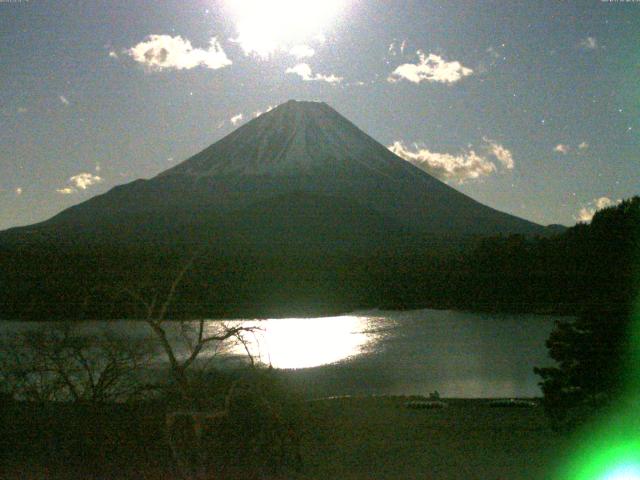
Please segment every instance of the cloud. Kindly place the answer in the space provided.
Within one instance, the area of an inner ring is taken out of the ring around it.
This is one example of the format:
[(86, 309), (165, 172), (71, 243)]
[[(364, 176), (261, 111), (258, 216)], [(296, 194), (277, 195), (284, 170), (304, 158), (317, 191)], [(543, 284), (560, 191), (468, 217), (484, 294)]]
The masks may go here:
[(302, 63), (293, 67), (287, 68), (286, 72), (287, 74), (291, 73), (299, 75), (304, 81), (309, 81), (313, 80), (311, 67), (307, 63)]
[(419, 60), (417, 64), (406, 63), (399, 66), (394, 70), (388, 78), (389, 82), (394, 83), (405, 80), (415, 83), (420, 83), (424, 81), (444, 83), (454, 83), (465, 77), (473, 74), (473, 70), (464, 66), (459, 61), (448, 62), (438, 55), (432, 54), (427, 55), (418, 49)]
[(89, 173), (80, 173), (80, 174), (70, 177), (69, 181), (78, 189), (85, 190), (89, 187), (102, 182), (102, 178), (96, 175)]
[(313, 75), (311, 67), (305, 63), (300, 63), (293, 67), (288, 68), (284, 73), (291, 74), (295, 74), (301, 77), (305, 81), (319, 81), (326, 82), (332, 84), (336, 84), (342, 82), (343, 78), (333, 74), (329, 75), (317, 74)]
[(273, 105), (269, 105), (264, 111), (260, 110), (258, 110), (253, 113), (253, 117), (256, 118), (263, 114), (263, 113), (267, 113), (274, 109), (275, 108)]
[(583, 207), (585, 208), (581, 208), (579, 212), (577, 217), (576, 217), (578, 221), (583, 222), (590, 222), (592, 219), (595, 213), (595, 209), (591, 208)]
[(475, 179), (487, 176), (496, 172), (497, 168), (493, 162), (478, 154), (473, 150), (466, 151), (459, 155), (453, 155), (446, 153), (438, 153), (429, 151), (427, 148), (418, 148), (416, 145), (413, 150), (404, 145), (402, 141), (395, 141), (392, 145), (387, 148), (400, 157), (439, 179), (446, 181), (452, 180), (463, 184), (466, 180)]
[(579, 46), (584, 49), (589, 50), (595, 50), (599, 48), (599, 46), (596, 38), (590, 36), (580, 41)]
[(584, 207), (580, 209), (577, 217), (575, 217), (578, 221), (583, 222), (590, 222), (597, 211), (616, 205), (623, 201), (620, 199), (614, 201), (607, 197), (603, 196), (593, 200)]
[(201, 66), (211, 69), (219, 69), (231, 65), (232, 61), (227, 57), (220, 44), (215, 37), (211, 38), (208, 49), (193, 48), (190, 41), (179, 36), (159, 35), (149, 35), (144, 41), (126, 51), (134, 60), (153, 70), (176, 69), (174, 70), (190, 69)]
[(104, 180), (99, 176), (85, 172), (73, 176), (69, 178), (68, 182), (70, 185), (55, 190), (58, 194), (68, 195), (76, 193), (81, 190), (83, 191), (87, 189), (92, 186), (102, 182)]
[(595, 200), (594, 201), (595, 205), (598, 210), (606, 208), (613, 205), (621, 203), (620, 199), (615, 201), (615, 202), (610, 199), (607, 197), (601, 197)]
[(297, 45), (289, 50), (289, 54), (296, 57), (300, 59), (303, 58), (309, 58), (315, 56), (315, 50), (307, 45)]
[(15, 195), (18, 196), (22, 195), (23, 193), (23, 188), (21, 187), (17, 187), (15, 190)]
[(242, 113), (240, 113), (230, 118), (230, 121), (234, 126), (238, 124), (243, 120), (244, 116)]
[(66, 97), (62, 95), (61, 95), (58, 97), (61, 103), (65, 105), (69, 105), (70, 103)]
[(575, 147), (576, 146), (571, 146), (567, 144), (559, 144), (554, 147), (553, 151), (561, 154), (565, 155), (577, 148), (580, 151), (586, 151), (589, 147), (589, 143), (583, 141)]
[(490, 154), (494, 156), (505, 168), (510, 170), (514, 168), (515, 164), (513, 157), (512, 152), (502, 145), (493, 140), (483, 136), (483, 141), (487, 144), (486, 148)]
[(403, 40), (398, 46), (398, 42), (395, 40), (389, 45), (388, 52), (390, 56), (404, 55), (404, 52), (407, 45), (407, 40)]

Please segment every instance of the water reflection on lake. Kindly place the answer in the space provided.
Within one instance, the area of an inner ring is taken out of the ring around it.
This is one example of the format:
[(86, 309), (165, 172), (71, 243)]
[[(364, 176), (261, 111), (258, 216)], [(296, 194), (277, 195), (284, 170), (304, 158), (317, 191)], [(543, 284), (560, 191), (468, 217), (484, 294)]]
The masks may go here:
[[(427, 394), (435, 390), (448, 397), (526, 397), (539, 395), (538, 378), (532, 371), (535, 366), (552, 365), (544, 345), (557, 318), (547, 316), (480, 314), (452, 311), (418, 310), (405, 312), (371, 311), (326, 318), (251, 320), (225, 322), (228, 326), (241, 324), (260, 329), (245, 336), (249, 350), (260, 361), (282, 370), (310, 396), (377, 394)], [(150, 328), (142, 322), (123, 321), (109, 323), (106, 328), (131, 336), (150, 335)], [(226, 355), (247, 355), (242, 345), (228, 345), (226, 349), (217, 349), (218, 353), (226, 351)], [(179, 324), (173, 324), (169, 332), (172, 343), (180, 344)], [(98, 332), (106, 327), (102, 322), (85, 322), (85, 329)], [(24, 328), (24, 324), (6, 322), (0, 325), (0, 330)], [(219, 321), (207, 321), (207, 329), (212, 331), (219, 327)]]
[[(305, 390), (319, 395), (398, 394), (427, 394), (435, 390), (450, 397), (528, 397), (540, 395), (539, 378), (533, 372), (533, 367), (551, 365), (545, 345), (556, 318), (547, 316), (482, 314), (452, 311), (419, 310), (404, 312), (374, 311), (329, 318), (250, 321), (245, 324), (262, 328), (250, 342), (250, 351), (266, 363), (278, 368), (292, 369), (287, 375), (304, 385)], [(240, 347), (235, 347), (235, 353), (243, 353)]]
[[(245, 336), (249, 353), (263, 363), (281, 369), (303, 369), (336, 363), (375, 350), (376, 345), (382, 336), (376, 329), (379, 325), (392, 324), (392, 320), (383, 317), (347, 315), (334, 317), (274, 319), (270, 320), (236, 322), (246, 327), (254, 327), (255, 331)], [(243, 345), (235, 345), (232, 352), (241, 356), (246, 351)]]

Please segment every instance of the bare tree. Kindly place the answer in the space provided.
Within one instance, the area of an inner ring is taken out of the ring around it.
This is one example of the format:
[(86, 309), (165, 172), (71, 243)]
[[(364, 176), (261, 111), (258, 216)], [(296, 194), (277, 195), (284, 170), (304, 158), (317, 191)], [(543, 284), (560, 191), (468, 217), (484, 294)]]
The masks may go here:
[[(219, 443), (223, 434), (225, 443), (233, 443), (243, 462), (259, 459), (271, 468), (280, 468), (287, 465), (297, 468), (301, 465), (300, 434), (295, 413), (297, 401), (278, 385), (271, 369), (255, 369), (254, 358), (249, 350), (246, 336), (260, 329), (236, 323), (210, 322), (203, 319), (171, 321), (166, 315), (175, 297), (177, 289), (198, 255), (194, 255), (176, 275), (163, 302), (159, 302), (157, 293), (146, 299), (137, 289), (126, 288), (124, 292), (144, 307), (144, 320), (156, 338), (166, 358), (182, 404), (178, 409), (166, 412), (166, 439), (172, 451), (176, 467), (186, 479), (197, 477), (214, 465), (218, 466), (230, 459), (210, 459), (224, 444), (217, 443), (214, 448), (210, 442), (212, 434)], [(236, 377), (227, 389), (222, 404), (211, 405), (203, 395), (205, 384), (197, 379), (194, 366), (203, 366), (203, 357), (212, 358), (231, 341), (243, 346), (253, 374)]]
[(12, 398), (40, 402), (56, 400), (60, 395), (63, 385), (53, 372), (30, 350), (26, 348), (27, 341), (24, 333), (12, 335), (5, 335), (0, 344), (0, 384), (4, 393)]
[[(188, 373), (204, 352), (218, 352), (228, 340), (234, 341), (244, 346), (249, 361), (253, 366), (254, 360), (247, 346), (247, 340), (243, 335), (256, 331), (257, 327), (246, 327), (241, 324), (230, 324), (222, 322), (208, 322), (204, 319), (170, 321), (167, 317), (167, 312), (175, 297), (176, 291), (186, 274), (192, 267), (200, 253), (196, 253), (181, 269), (175, 277), (163, 302), (159, 303), (157, 292), (149, 300), (133, 288), (125, 288), (125, 292), (145, 308), (145, 322), (150, 328), (158, 342), (167, 359), (173, 379), (179, 388), (180, 394), (185, 402), (193, 407), (197, 405), (198, 389), (192, 382)], [(177, 327), (178, 332), (184, 351), (180, 351), (178, 344), (169, 337), (170, 326)]]
[(127, 400), (145, 390), (146, 386), (141, 383), (139, 373), (149, 367), (154, 355), (152, 346), (143, 339), (130, 338), (107, 331), (97, 334), (80, 331), (79, 325), (64, 322), (36, 330), (32, 329), (18, 332), (4, 338), (0, 358), (0, 374), (5, 388), (13, 397), (37, 401), (61, 401), (106, 402)]

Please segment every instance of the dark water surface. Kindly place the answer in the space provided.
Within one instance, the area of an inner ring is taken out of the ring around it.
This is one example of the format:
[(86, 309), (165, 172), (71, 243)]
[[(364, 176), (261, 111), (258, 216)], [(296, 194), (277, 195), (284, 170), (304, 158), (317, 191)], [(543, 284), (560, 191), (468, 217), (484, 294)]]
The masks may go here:
[[(548, 316), (479, 314), (450, 311), (420, 310), (407, 312), (361, 312), (322, 323), (320, 319), (297, 319), (302, 332), (308, 332), (298, 349), (308, 355), (297, 357), (310, 359), (342, 354), (352, 347), (352, 354), (335, 363), (292, 371), (290, 375), (304, 383), (307, 390), (318, 395), (377, 394), (428, 394), (436, 390), (443, 396), (464, 398), (485, 397), (524, 397), (539, 396), (538, 378), (533, 372), (533, 367), (553, 364), (544, 345), (556, 319)], [(296, 367), (288, 358), (276, 355), (272, 360), (275, 367)], [(269, 324), (283, 321), (269, 320)], [(340, 323), (351, 327), (336, 326)]]
[[(539, 395), (538, 378), (533, 372), (533, 367), (553, 364), (547, 354), (545, 343), (557, 317), (533, 315), (482, 314), (453, 311), (423, 310), (396, 312), (374, 310), (335, 317), (236, 321), (261, 329), (247, 337), (250, 351), (263, 362), (283, 370), (311, 396), (350, 395), (417, 394), (426, 395), (436, 390), (443, 396), (467, 398), (480, 397), (530, 397)], [(148, 326), (140, 322), (122, 321), (109, 323), (85, 322), (83, 328), (91, 331), (107, 329), (133, 336), (150, 335)], [(20, 324), (5, 321), (0, 327), (5, 332), (20, 328), (33, 328), (35, 324)], [(229, 345), (226, 354), (244, 354), (244, 348), (238, 345)], [(176, 323), (171, 330), (177, 345), (180, 338)], [(211, 319), (206, 326), (214, 330), (219, 322)], [(38, 328), (48, 328), (43, 324)]]

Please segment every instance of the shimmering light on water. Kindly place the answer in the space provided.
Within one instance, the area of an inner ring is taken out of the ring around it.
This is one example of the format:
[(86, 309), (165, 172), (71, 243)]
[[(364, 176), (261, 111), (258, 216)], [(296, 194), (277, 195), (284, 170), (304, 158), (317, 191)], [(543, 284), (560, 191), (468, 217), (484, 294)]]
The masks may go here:
[[(295, 369), (308, 368), (335, 363), (360, 354), (373, 347), (380, 335), (371, 328), (377, 319), (370, 317), (347, 316), (338, 317), (273, 319), (241, 322), (245, 326), (259, 329), (245, 336), (250, 353), (263, 363), (282, 369)], [(242, 354), (246, 351), (242, 345), (236, 345), (233, 353)]]
[[(261, 328), (255, 335), (247, 335), (251, 350), (266, 364), (271, 363), (274, 367), (292, 369), (288, 374), (300, 381), (312, 396), (351, 395), (427, 395), (437, 389), (443, 396), (466, 398), (483, 398), (528, 397), (540, 395), (539, 378), (532, 372), (535, 366), (551, 366), (545, 344), (557, 317), (480, 314), (439, 310), (420, 310), (401, 312), (370, 310), (329, 318), (308, 318), (275, 320), (206, 320), (206, 335), (218, 335), (224, 332), (224, 325), (249, 325)], [(213, 342), (200, 353), (198, 367), (226, 367), (246, 359), (246, 353), (241, 346)], [(158, 341), (145, 322), (127, 321), (109, 323), (88, 321), (81, 324), (86, 333), (104, 334), (105, 330), (116, 334)], [(178, 357), (183, 360), (190, 352), (199, 324), (195, 322), (189, 324), (166, 322), (167, 336)], [(0, 331), (8, 334), (22, 329), (50, 327), (50, 323), (3, 322)], [(160, 348), (155, 367), (159, 368), (168, 361)]]

